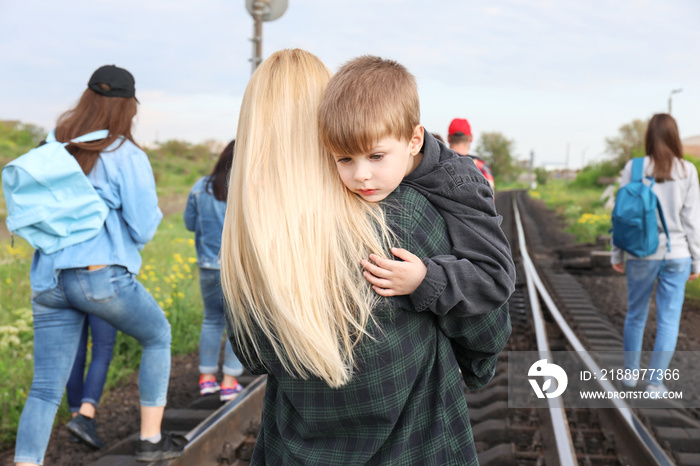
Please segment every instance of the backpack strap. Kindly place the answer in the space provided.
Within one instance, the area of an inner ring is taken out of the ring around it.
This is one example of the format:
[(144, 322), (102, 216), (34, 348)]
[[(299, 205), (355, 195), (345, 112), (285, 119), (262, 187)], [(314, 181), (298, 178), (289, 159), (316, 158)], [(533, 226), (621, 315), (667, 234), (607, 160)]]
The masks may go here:
[(109, 135), (109, 130), (98, 130), (78, 137), (71, 140), (71, 142), (75, 143), (88, 142), (97, 140), (104, 139)]
[[(98, 140), (106, 138), (109, 134), (109, 130), (99, 130), (74, 138), (70, 142), (74, 143), (89, 142)], [(56, 142), (55, 133), (55, 129), (48, 134), (46, 138), (46, 142), (49, 143)]]
[(671, 251), (669, 230), (666, 223), (662, 207), (660, 202), (657, 197), (656, 201), (657, 205), (657, 209), (667, 238), (667, 251), (669, 252)]
[(638, 157), (633, 159), (631, 181), (642, 181), (643, 175), (644, 157)]

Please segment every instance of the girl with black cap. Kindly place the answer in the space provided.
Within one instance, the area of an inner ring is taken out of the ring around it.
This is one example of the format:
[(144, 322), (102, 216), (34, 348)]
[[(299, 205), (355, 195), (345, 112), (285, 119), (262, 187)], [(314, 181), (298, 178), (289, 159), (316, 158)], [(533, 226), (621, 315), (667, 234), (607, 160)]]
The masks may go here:
[(183, 445), (161, 430), (170, 370), (170, 325), (155, 300), (136, 279), (141, 263), (140, 250), (154, 235), (162, 217), (158, 204), (153, 173), (147, 156), (133, 140), (131, 129), (137, 106), (133, 76), (126, 70), (109, 64), (95, 71), (77, 105), (59, 118), (55, 131), (56, 140), (64, 142), (93, 131), (106, 129), (110, 131), (105, 139), (87, 143), (71, 143), (67, 147), (110, 210), (101, 231), (93, 238), (50, 254), (35, 251), (31, 270), (32, 302), (34, 322), (34, 379), (19, 424), (15, 452), (16, 464), (41, 464), (47, 447), (55, 414), (71, 371), (86, 315), (98, 316), (141, 343), (143, 348), (139, 377), (141, 416), (141, 437), (136, 454), (137, 461), (153, 461), (178, 457)]

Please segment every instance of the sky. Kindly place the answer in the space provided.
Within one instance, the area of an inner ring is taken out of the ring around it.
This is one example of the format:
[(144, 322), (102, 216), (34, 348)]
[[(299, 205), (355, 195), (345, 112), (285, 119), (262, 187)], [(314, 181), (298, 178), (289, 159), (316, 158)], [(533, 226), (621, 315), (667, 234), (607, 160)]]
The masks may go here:
[[(499, 131), (512, 141), (515, 158), (528, 158), (533, 151), (536, 165), (567, 165), (572, 168), (605, 158), (605, 138), (617, 136), (619, 127), (636, 119), (646, 119), (659, 112), (667, 112), (669, 96), (673, 89), (672, 114), (677, 119), (682, 138), (700, 135), (700, 2), (693, 0), (495, 0), (487, 2), (470, 0), (351, 0), (290, 0), (282, 17), (263, 24), (263, 58), (279, 49), (299, 47), (316, 54), (332, 71), (354, 57), (372, 53), (404, 64), (418, 80), (422, 123), (428, 131), (446, 136), (450, 121), (457, 117), (469, 119), (478, 145), (480, 133)], [(94, 69), (108, 63), (128, 69), (135, 76), (137, 97), (141, 102), (135, 128), (136, 141), (147, 144), (174, 139), (197, 143), (212, 139), (225, 142), (235, 137), (242, 96), (251, 73), (253, 22), (242, 0), (0, 0), (0, 120), (18, 120), (51, 129), (57, 117), (76, 103)]]

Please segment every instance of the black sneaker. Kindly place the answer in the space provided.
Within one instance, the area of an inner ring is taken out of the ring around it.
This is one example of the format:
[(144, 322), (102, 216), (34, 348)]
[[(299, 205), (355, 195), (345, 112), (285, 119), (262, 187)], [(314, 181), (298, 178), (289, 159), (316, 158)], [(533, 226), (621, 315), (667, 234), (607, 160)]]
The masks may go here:
[(146, 462), (150, 462), (175, 458), (182, 455), (184, 446), (187, 441), (185, 438), (162, 432), (160, 441), (154, 444), (146, 440), (140, 440), (136, 450), (135, 457), (137, 461)]
[(94, 449), (99, 449), (105, 446), (104, 442), (99, 439), (96, 432), (96, 427), (95, 420), (79, 414), (72, 418), (66, 425), (69, 431), (82, 442)]

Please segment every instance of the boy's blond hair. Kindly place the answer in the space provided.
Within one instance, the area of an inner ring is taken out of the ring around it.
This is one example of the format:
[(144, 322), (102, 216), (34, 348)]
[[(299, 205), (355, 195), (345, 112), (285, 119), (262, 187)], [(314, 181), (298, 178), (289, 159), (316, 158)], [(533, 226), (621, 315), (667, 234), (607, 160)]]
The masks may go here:
[(394, 61), (374, 56), (365, 55), (354, 59), (343, 65), (331, 79), (321, 101), (319, 112), (319, 122), (321, 138), (326, 148), (336, 155), (352, 155), (369, 152), (374, 144), (386, 137), (393, 137), (398, 140), (409, 141), (415, 128), (420, 123), (420, 107), (416, 82), (414, 76), (402, 65)]

